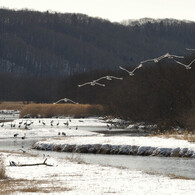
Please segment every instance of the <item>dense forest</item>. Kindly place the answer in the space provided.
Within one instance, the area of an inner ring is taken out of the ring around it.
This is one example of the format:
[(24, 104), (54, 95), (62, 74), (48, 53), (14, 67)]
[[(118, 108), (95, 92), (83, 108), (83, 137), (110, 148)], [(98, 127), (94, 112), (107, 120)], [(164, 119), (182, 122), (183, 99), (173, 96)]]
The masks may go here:
[[(178, 64), (172, 59), (164, 59), (157, 63), (147, 63), (141, 68), (136, 71), (134, 76), (129, 76), (126, 72), (119, 69), (119, 65), (131, 70), (139, 64), (141, 60), (159, 56), (169, 52), (172, 54), (182, 55), (186, 58), (179, 60), (188, 65), (195, 57), (195, 51), (186, 51), (186, 47), (191, 48), (195, 48), (195, 23), (173, 20), (163, 20), (154, 22), (148, 21), (139, 25), (139, 21), (125, 24), (113, 23), (102, 19), (89, 17), (85, 15), (77, 14), (44, 13), (26, 10), (18, 11), (0, 9), (0, 15), (0, 101), (30, 101), (46, 103), (50, 103), (66, 97), (80, 103), (102, 104), (106, 107), (109, 114), (119, 117), (129, 119), (136, 121), (156, 122), (160, 124), (162, 128), (174, 126), (186, 127), (192, 129), (195, 127), (195, 64), (192, 64), (192, 69), (186, 71), (185, 67)], [(78, 85), (98, 78), (107, 75), (111, 75), (123, 77), (123, 80), (106, 80), (102, 81), (106, 86), (90, 86), (78, 87)]]
[(26, 10), (16, 11), (12, 10), (0, 9), (0, 72), (14, 73), (18, 75), (37, 76), (52, 76), (56, 77), (61, 76), (68, 76), (80, 73), (96, 70), (117, 70), (119, 65), (132, 66), (147, 58), (158, 56), (167, 52), (179, 54), (183, 54), (185, 47), (193, 47), (195, 44), (195, 23), (168, 19), (154, 22), (148, 20), (140, 26), (139, 21), (124, 25), (117, 23), (112, 23), (106, 20), (90, 17), (80, 14), (67, 14), (30, 11)]

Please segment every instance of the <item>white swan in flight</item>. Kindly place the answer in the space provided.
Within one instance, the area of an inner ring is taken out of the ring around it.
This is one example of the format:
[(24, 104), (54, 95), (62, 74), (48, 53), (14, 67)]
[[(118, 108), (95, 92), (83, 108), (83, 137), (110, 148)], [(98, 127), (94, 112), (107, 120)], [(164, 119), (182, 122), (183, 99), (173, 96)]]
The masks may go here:
[(95, 80), (95, 81), (99, 81), (103, 79), (111, 80), (114, 79), (119, 80), (123, 80), (123, 78), (122, 77), (108, 76), (104, 76), (100, 78)]
[(150, 59), (143, 61), (141, 61), (142, 65), (143, 63), (152, 62), (157, 63), (161, 60), (168, 57), (169, 55), (169, 53), (166, 53), (166, 54), (156, 58)]
[(98, 83), (96, 80), (94, 80), (90, 82), (87, 82), (83, 84), (78, 85), (78, 87), (82, 87), (86, 85), (90, 85), (93, 86), (97, 85), (100, 86), (105, 87), (105, 84)]
[(62, 98), (64, 99), (61, 99), (54, 103), (52, 104), (56, 104), (63, 101), (66, 102), (70, 102), (74, 104), (78, 104), (78, 103), (73, 101), (73, 100), (66, 98)]
[(193, 51), (195, 51), (195, 49), (191, 48), (186, 48), (186, 50)]
[(161, 56), (156, 58), (150, 59), (143, 61), (141, 61), (141, 64), (149, 62), (152, 62), (157, 63), (161, 60), (167, 58), (171, 59), (176, 58), (184, 58), (184, 56), (180, 56), (172, 55), (168, 53), (165, 54)]
[(174, 60), (175, 62), (179, 64), (184, 66), (185, 68), (189, 70), (189, 69), (193, 68), (191, 66), (195, 61), (195, 59), (193, 60), (188, 64), (184, 64), (178, 61)]
[(183, 56), (172, 55), (168, 53), (167, 54), (167, 58), (171, 59), (178, 58), (183, 59), (185, 57)]
[(138, 66), (131, 71), (128, 70), (120, 66), (118, 67), (121, 69), (125, 71), (130, 75), (128, 76), (133, 76), (135, 71), (136, 70), (142, 67), (142, 64), (139, 64)]

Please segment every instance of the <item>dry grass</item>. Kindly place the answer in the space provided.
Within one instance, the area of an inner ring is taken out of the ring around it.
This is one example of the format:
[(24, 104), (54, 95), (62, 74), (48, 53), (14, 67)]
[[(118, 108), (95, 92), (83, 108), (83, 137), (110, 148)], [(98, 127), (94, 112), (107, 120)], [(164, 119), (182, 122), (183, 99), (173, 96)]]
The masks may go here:
[(4, 164), (4, 161), (2, 157), (0, 157), (0, 180), (8, 178), (6, 176), (6, 168)]
[(175, 179), (188, 180), (195, 180), (195, 179), (183, 176), (178, 176), (174, 174), (168, 174), (167, 176), (171, 178), (169, 179)]
[(55, 116), (62, 116), (81, 117), (96, 116), (105, 115), (105, 110), (102, 105), (79, 104), (37, 104), (33, 103), (25, 104), (22, 102), (0, 102), (0, 110), (5, 110), (3, 109), (12, 110), (20, 110), (21, 112), (20, 117), (22, 117), (28, 114), (29, 114), (33, 117), (37, 117), (39, 114), (41, 117), (45, 117), (47, 118)]
[(10, 194), (18, 192), (25, 192), (34, 193), (32, 192), (39, 193), (49, 193), (64, 192), (69, 191), (72, 189), (65, 187), (57, 186), (56, 187), (54, 183), (52, 183), (52, 187), (46, 185), (50, 185), (51, 183), (50, 181), (44, 180), (31, 180), (19, 179), (11, 180), (13, 179), (8, 179), (6, 180), (2, 180), (4, 181), (0, 182), (0, 194), (3, 195)]
[(176, 132), (178, 131), (174, 132), (171, 132), (167, 131), (163, 134), (158, 134), (150, 135), (153, 137), (154, 136), (166, 138), (173, 138), (182, 140), (186, 140), (190, 142), (195, 142), (195, 133), (187, 130), (186, 130), (182, 132)]
[[(174, 174), (165, 174), (165, 176), (169, 177), (170, 179), (174, 179), (189, 180), (195, 180), (194, 178), (191, 178), (183, 176), (178, 176)], [(151, 175), (156, 175), (159, 176), (163, 174), (161, 174), (156, 172), (148, 171), (144, 171), (144, 173)]]
[(9, 102), (5, 101), (7, 102), (0, 102), (0, 110), (7, 110), (5, 109), (10, 110), (20, 110), (27, 104), (25, 104), (22, 102)]
[(23, 109), (21, 111), (21, 117), (25, 116), (25, 115), (29, 114), (33, 117), (35, 117), (39, 115), (42, 117), (47, 117), (45, 118), (56, 116), (67, 116), (78, 117), (97, 116), (102, 115), (104, 114), (104, 110), (103, 106), (99, 105), (80, 104), (30, 104), (23, 107)]
[[(66, 157), (67, 160), (71, 162), (75, 162), (79, 164), (87, 164), (85, 165), (90, 164), (88, 163), (83, 160), (78, 156), (74, 156), (73, 152), (71, 157)], [(79, 176), (83, 176), (81, 175), (76, 175)]]

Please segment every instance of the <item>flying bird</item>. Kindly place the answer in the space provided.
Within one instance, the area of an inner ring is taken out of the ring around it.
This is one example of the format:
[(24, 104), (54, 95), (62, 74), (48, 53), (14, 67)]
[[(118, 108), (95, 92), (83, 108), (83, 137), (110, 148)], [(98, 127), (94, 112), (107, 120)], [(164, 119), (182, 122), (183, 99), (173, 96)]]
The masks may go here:
[(103, 79), (110, 80), (114, 79), (119, 80), (123, 80), (123, 78), (122, 77), (108, 76), (104, 76), (100, 78), (95, 80), (95, 81), (99, 81)]
[(195, 51), (195, 49), (190, 48), (186, 48), (186, 50), (193, 51)]
[(172, 55), (168, 53), (167, 54), (167, 58), (172, 59), (176, 58), (180, 58), (183, 59), (185, 57), (183, 56)]
[(94, 81), (83, 83), (85, 84), (78, 85), (78, 87), (82, 87), (86, 85), (90, 85), (93, 86), (98, 85), (104, 87), (105, 87), (105, 84), (98, 83), (96, 80), (92, 80)]
[(131, 71), (128, 70), (120, 66), (118, 67), (121, 69), (125, 71), (130, 75), (128, 76), (133, 76), (135, 71), (136, 70), (142, 67), (142, 64), (139, 64), (138, 66)]
[(189, 70), (189, 69), (193, 68), (191, 66), (195, 61), (195, 59), (193, 60), (188, 64), (184, 64), (178, 61), (174, 60), (175, 62), (179, 64), (184, 66), (185, 68)]
[(141, 64), (149, 62), (152, 62), (157, 63), (161, 60), (168, 57), (169, 53), (166, 53), (166, 54), (156, 58), (150, 59), (143, 61), (141, 61)]
[(52, 104), (56, 104), (62, 101), (66, 102), (70, 102), (74, 104), (78, 104), (78, 103), (73, 101), (73, 100), (66, 98), (62, 98), (64, 99), (61, 99), (54, 103)]
[(184, 56), (180, 56), (172, 55), (168, 53), (165, 54), (161, 56), (156, 58), (150, 59), (143, 61), (141, 61), (142, 65), (143, 63), (152, 62), (157, 63), (161, 60), (167, 58), (171, 59), (176, 58), (184, 58)]

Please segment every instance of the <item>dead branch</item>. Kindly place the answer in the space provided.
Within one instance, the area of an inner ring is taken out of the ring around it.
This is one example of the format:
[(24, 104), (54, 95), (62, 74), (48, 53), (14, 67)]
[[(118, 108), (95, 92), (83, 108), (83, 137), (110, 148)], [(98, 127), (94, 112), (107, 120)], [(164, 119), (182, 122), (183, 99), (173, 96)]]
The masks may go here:
[(36, 166), (43, 165), (50, 166), (54, 166), (50, 164), (48, 164), (46, 163), (47, 159), (48, 158), (46, 158), (43, 163), (27, 164), (17, 164), (16, 162), (12, 161), (10, 161), (10, 166), (20, 166), (18, 167), (27, 166)]

